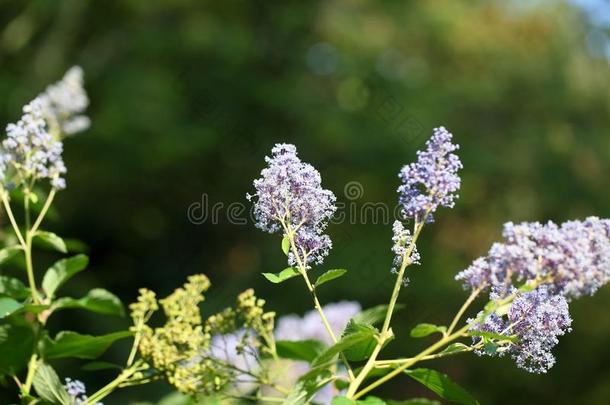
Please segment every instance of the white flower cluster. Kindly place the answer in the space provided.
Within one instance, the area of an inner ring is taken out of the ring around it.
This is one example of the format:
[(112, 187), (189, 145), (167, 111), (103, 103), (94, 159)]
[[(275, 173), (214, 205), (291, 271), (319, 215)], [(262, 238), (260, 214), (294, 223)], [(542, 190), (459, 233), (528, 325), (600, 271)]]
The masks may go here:
[(81, 67), (73, 67), (67, 72), (62, 80), (48, 87), (46, 91), (23, 107), (23, 114), (20, 120), (15, 123), (8, 124), (6, 128), (7, 137), (2, 142), (0, 150), (0, 181), (3, 186), (24, 186), (31, 188), (37, 180), (48, 179), (52, 187), (56, 189), (65, 189), (65, 180), (63, 176), (67, 171), (62, 158), (63, 146), (61, 138), (83, 130), (89, 126), (89, 119), (82, 114), (88, 105), (88, 98), (83, 87), (83, 75)]

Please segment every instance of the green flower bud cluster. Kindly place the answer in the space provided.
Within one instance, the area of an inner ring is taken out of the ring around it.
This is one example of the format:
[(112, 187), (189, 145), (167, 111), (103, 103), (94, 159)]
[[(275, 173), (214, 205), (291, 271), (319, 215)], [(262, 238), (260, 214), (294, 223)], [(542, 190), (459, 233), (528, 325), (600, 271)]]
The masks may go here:
[[(264, 300), (256, 298), (252, 289), (239, 294), (235, 308), (230, 307), (205, 319), (201, 315), (199, 304), (205, 300), (204, 294), (210, 287), (209, 279), (204, 275), (194, 275), (189, 277), (187, 283), (164, 299), (157, 300), (154, 292), (141, 288), (137, 302), (130, 305), (131, 314), (134, 324), (132, 328), (138, 342), (138, 351), (143, 360), (153, 369), (156, 374), (164, 378), (179, 391), (192, 396), (207, 395), (221, 390), (232, 383), (245, 373), (252, 377), (252, 370), (240, 370), (229, 357), (218, 354), (218, 350), (214, 350), (214, 339), (231, 334), (238, 336), (234, 349), (236, 355), (248, 355), (262, 353), (275, 355), (275, 344), (273, 339), (274, 313), (264, 311)], [(165, 324), (158, 327), (151, 327), (148, 323), (152, 315), (161, 308), (166, 318)], [(265, 368), (261, 366), (255, 369), (262, 374)]]

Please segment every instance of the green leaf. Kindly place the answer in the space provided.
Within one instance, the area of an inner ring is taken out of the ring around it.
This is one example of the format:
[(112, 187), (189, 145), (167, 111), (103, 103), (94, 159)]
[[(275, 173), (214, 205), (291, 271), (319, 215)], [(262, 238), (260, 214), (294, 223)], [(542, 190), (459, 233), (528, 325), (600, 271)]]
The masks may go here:
[(343, 352), (348, 360), (359, 361), (367, 359), (371, 354), (377, 344), (377, 340), (375, 337), (378, 331), (375, 327), (364, 324), (360, 324), (350, 319), (345, 329), (342, 336), (347, 337), (353, 334), (361, 334), (366, 335), (369, 337), (343, 350)]
[(308, 383), (301, 381), (299, 381), (292, 390), (282, 403), (282, 405), (304, 405), (309, 403), (311, 399), (315, 394), (316, 391), (313, 384), (308, 389)]
[(517, 338), (514, 336), (507, 336), (500, 334), (492, 332), (484, 331), (476, 331), (472, 330), (468, 332), (472, 336), (477, 336), (489, 339), (494, 339), (502, 341), (516, 342)]
[(62, 238), (55, 234), (55, 233), (43, 231), (37, 231), (34, 236), (39, 240), (42, 241), (42, 245), (58, 251), (62, 253), (67, 253), (67, 248), (65, 243)]
[(331, 405), (354, 405), (356, 402), (353, 400), (346, 398), (348, 397), (342, 396), (337, 396), (339, 397), (334, 397), (331, 402)]
[(315, 283), (315, 287), (318, 287), (323, 284), (330, 281), (338, 278), (342, 276), (347, 273), (347, 269), (332, 269), (325, 272), (325, 273), (318, 277)]
[(282, 358), (311, 362), (326, 348), (323, 342), (315, 340), (303, 340), (301, 341), (277, 341), (276, 346), (277, 354)]
[(11, 317), (0, 322), (0, 374), (16, 375), (27, 363), (33, 351), (35, 340), (34, 333), (30, 325), (23, 319), (19, 317)]
[(34, 376), (33, 385), (38, 395), (44, 400), (53, 404), (67, 405), (71, 405), (72, 401), (68, 393), (56, 373), (51, 366), (43, 363), (38, 366), (38, 367)]
[(433, 324), (423, 323), (414, 327), (410, 332), (410, 336), (416, 338), (424, 337), (430, 335), (434, 333), (445, 333), (447, 328), (444, 326), (438, 326)]
[(5, 276), (0, 276), (0, 295), (4, 295), (9, 296), (16, 299), (22, 299), (27, 298), (30, 294), (29, 288), (26, 287), (20, 280), (13, 278)]
[(290, 247), (290, 243), (289, 238), (285, 236), (282, 240), (281, 245), (282, 250), (285, 255), (288, 256)]
[(8, 297), (0, 297), (0, 319), (4, 318), (12, 314), (18, 310), (22, 308), (23, 305), (12, 298)]
[(288, 267), (278, 273), (262, 273), (263, 276), (272, 283), (277, 284), (285, 281), (291, 278), (299, 275), (300, 273), (297, 268), (292, 267)]
[(79, 253), (78, 255), (57, 261), (52, 267), (48, 269), (43, 278), (42, 287), (47, 297), (52, 298), (58, 288), (62, 285), (77, 273), (85, 269), (88, 263), (88, 256)]
[(361, 405), (386, 405), (385, 401), (377, 397), (371, 396), (367, 396), (364, 400), (360, 400), (356, 401), (356, 404)]
[(459, 353), (469, 351), (471, 350), (470, 347), (462, 343), (453, 343), (448, 346), (442, 351), (441, 350), (440, 354), (446, 354), (446, 355)]
[(117, 364), (103, 361), (94, 361), (96, 362), (92, 362), (88, 363), (81, 367), (82, 370), (91, 371), (95, 371), (112, 369), (116, 369), (121, 370), (122, 368), (123, 367)]
[(353, 330), (348, 334), (344, 334), (338, 342), (320, 354), (312, 363), (312, 369), (320, 367), (326, 367), (332, 364), (336, 355), (358, 345), (367, 344), (372, 338), (373, 340), (376, 333), (374, 329), (362, 328), (358, 330)]
[(377, 397), (369, 396), (362, 400), (355, 401), (343, 396), (339, 396), (341, 397), (336, 397), (332, 399), (331, 405), (386, 405), (385, 401)]
[(133, 334), (127, 331), (117, 332), (99, 336), (83, 335), (75, 332), (67, 331), (63, 331), (58, 334), (54, 340), (47, 337), (44, 342), (43, 347), (43, 356), (48, 359), (62, 358), (71, 357), (85, 359), (95, 359), (104, 353), (115, 341), (131, 336)]
[(0, 266), (11, 259), (22, 250), (21, 246), (17, 245), (13, 246), (6, 247), (0, 250)]
[(22, 313), (40, 314), (41, 313), (46, 310), (50, 308), (50, 305), (44, 304), (33, 304), (29, 303), (22, 305), (22, 306), (19, 310), (15, 312), (15, 314)]
[[(362, 324), (374, 325), (384, 320), (388, 309), (388, 305), (379, 305), (365, 310), (356, 315), (353, 319), (355, 322)], [(404, 308), (404, 305), (400, 304), (396, 304), (394, 311)]]
[(403, 371), (410, 377), (419, 382), (444, 399), (451, 402), (467, 405), (479, 405), (479, 402), (467, 391), (455, 383), (446, 375), (431, 369), (420, 368), (416, 369)]
[(104, 289), (97, 288), (88, 292), (86, 296), (79, 299), (76, 299), (67, 297), (58, 299), (52, 306), (53, 311), (57, 311), (65, 309), (74, 308), (87, 310), (93, 312), (110, 315), (123, 316), (125, 314), (123, 305), (118, 297)]

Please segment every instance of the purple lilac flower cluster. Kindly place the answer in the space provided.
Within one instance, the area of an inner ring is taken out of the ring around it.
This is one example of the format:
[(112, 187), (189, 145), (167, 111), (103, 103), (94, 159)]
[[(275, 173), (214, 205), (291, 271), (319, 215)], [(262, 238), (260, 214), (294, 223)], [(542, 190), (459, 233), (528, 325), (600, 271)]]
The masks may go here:
[[(515, 298), (505, 317), (493, 313), (486, 318), (482, 325), (475, 323), (473, 328), (501, 335), (517, 337), (514, 342), (507, 340), (502, 345), (494, 354), (501, 355), (507, 352), (516, 362), (517, 366), (533, 373), (545, 373), (555, 364), (555, 358), (551, 351), (558, 342), (558, 337), (571, 331), (571, 319), (569, 314), (567, 301), (564, 296), (552, 294), (548, 285), (543, 285), (530, 292), (520, 294)], [(484, 350), (477, 350), (477, 354), (491, 354)], [(481, 338), (475, 338), (476, 342)]]
[(457, 171), (463, 167), (458, 156), (454, 153), (460, 146), (452, 143), (452, 134), (443, 127), (434, 128), (432, 137), (426, 142), (427, 150), (417, 152), (417, 161), (403, 167), (398, 176), (403, 184), (396, 190), (400, 193), (399, 201), (402, 206), (402, 213), (408, 218), (412, 218), (418, 221), (432, 221), (434, 213), (439, 205), (452, 208), (458, 196), (456, 192), (460, 189), (461, 181)]
[(467, 288), (491, 288), (496, 294), (505, 295), (515, 283), (522, 284), (530, 280), (544, 280), (550, 283), (552, 293), (561, 295), (570, 300), (585, 295), (592, 295), (600, 287), (610, 280), (610, 220), (590, 217), (582, 221), (568, 221), (559, 226), (552, 222), (543, 225), (537, 222), (516, 224), (510, 223), (505, 224), (503, 233), (504, 243), (495, 243), (486, 257), (479, 258), (468, 268), (457, 275), (455, 279), (464, 281)]
[[(294, 233), (295, 244), (299, 252), (300, 259), (305, 261), (304, 265), (321, 264), (324, 258), (332, 247), (332, 243), (328, 235), (324, 234), (325, 228), (336, 210), (335, 202), (336, 198), (331, 191), (322, 188), (320, 173), (311, 165), (301, 161), (297, 155), (296, 146), (289, 144), (277, 144), (272, 150), (271, 156), (265, 158), (268, 165), (261, 173), (261, 177), (253, 182), (256, 191), (255, 195), (247, 195), (248, 200), (256, 199), (254, 206), (254, 214), (257, 221), (257, 227), (270, 233), (281, 232), (286, 236), (287, 230), (282, 224), (291, 229)], [(296, 265), (298, 260), (291, 251), (288, 260), (290, 265)]]
[[(591, 295), (610, 280), (610, 220), (590, 217), (582, 221), (568, 221), (559, 226), (552, 222), (545, 224), (536, 223), (506, 224), (503, 231), (504, 243), (494, 243), (487, 256), (478, 259), (468, 268), (457, 275), (456, 279), (464, 281), (466, 287), (473, 289), (491, 289), (490, 300), (497, 300), (516, 295), (506, 315), (491, 314), (473, 325), (473, 330), (480, 329), (516, 338), (516, 342), (508, 343), (507, 350), (516, 361), (518, 366), (533, 372), (545, 372), (556, 362), (550, 350), (558, 343), (558, 337), (570, 331), (571, 320), (568, 311), (568, 302), (583, 295)], [(520, 292), (517, 287), (534, 281), (538, 286), (531, 292)]]
[[(73, 380), (69, 378), (65, 378), (65, 388), (72, 400), (74, 405), (81, 405), (87, 403), (88, 399), (86, 393), (86, 389), (85, 384), (78, 380)], [(100, 402), (98, 402), (94, 405), (104, 405)]]

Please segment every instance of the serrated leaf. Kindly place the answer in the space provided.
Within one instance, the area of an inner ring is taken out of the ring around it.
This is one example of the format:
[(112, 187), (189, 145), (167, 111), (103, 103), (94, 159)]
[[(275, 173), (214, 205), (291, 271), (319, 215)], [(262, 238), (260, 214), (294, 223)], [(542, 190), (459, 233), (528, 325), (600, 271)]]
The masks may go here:
[(0, 319), (4, 318), (16, 312), (21, 309), (23, 305), (17, 301), (12, 298), (8, 297), (0, 297)]
[(423, 323), (416, 326), (411, 330), (410, 335), (411, 337), (418, 338), (428, 336), (434, 333), (446, 333), (446, 327), (427, 323)]
[(0, 295), (4, 295), (9, 296), (16, 299), (22, 299), (27, 298), (30, 294), (29, 288), (28, 288), (18, 279), (5, 276), (0, 276)]
[(35, 340), (34, 333), (31, 327), (25, 320), (20, 317), (11, 317), (0, 322), (0, 374), (16, 375), (27, 363), (33, 351)]
[(319, 367), (323, 368), (332, 364), (335, 358), (339, 353), (357, 345), (369, 342), (371, 338), (374, 338), (376, 331), (373, 329), (368, 329), (364, 328), (352, 333), (346, 334), (335, 344), (327, 349), (314, 359), (312, 363), (312, 369)]
[(276, 348), (278, 357), (309, 362), (313, 361), (326, 347), (322, 342), (315, 340), (303, 340), (301, 341), (276, 341)]
[(430, 369), (418, 368), (419, 369), (407, 370), (404, 371), (408, 376), (419, 382), (444, 399), (448, 401), (465, 405), (479, 405), (479, 402), (466, 390), (454, 382), (445, 374)]
[(318, 287), (323, 284), (330, 281), (338, 278), (342, 276), (347, 273), (347, 269), (332, 269), (325, 272), (325, 273), (318, 277), (315, 283), (315, 287)]
[(54, 233), (45, 231), (37, 231), (34, 236), (39, 240), (42, 241), (43, 246), (49, 247), (62, 253), (67, 253), (67, 248), (65, 243), (63, 239)]
[(33, 381), (33, 385), (38, 395), (44, 400), (53, 404), (67, 405), (71, 405), (72, 401), (68, 393), (56, 373), (51, 366), (43, 363), (37, 367)]
[(115, 341), (131, 336), (133, 334), (127, 331), (117, 332), (99, 336), (83, 335), (75, 332), (67, 331), (63, 331), (58, 333), (55, 339), (46, 338), (43, 345), (43, 354), (44, 358), (51, 359), (71, 357), (85, 359), (95, 359), (104, 353)]
[(52, 306), (53, 311), (57, 311), (65, 309), (74, 308), (87, 310), (93, 312), (109, 315), (124, 316), (125, 313), (123, 305), (118, 297), (105, 289), (97, 288), (88, 292), (86, 296), (79, 299), (76, 299), (67, 297), (58, 299)]
[(301, 275), (297, 268), (292, 267), (288, 267), (278, 273), (261, 273), (266, 279), (275, 284), (281, 283), (287, 280), (296, 276)]
[(22, 250), (21, 246), (17, 245), (13, 246), (11, 246), (0, 249), (0, 265), (1, 265), (13, 258), (16, 255)]
[(341, 337), (347, 337), (352, 334), (367, 334), (369, 339), (364, 339), (360, 342), (351, 346), (342, 351), (348, 360), (359, 361), (367, 359), (371, 354), (377, 344), (377, 340), (375, 337), (378, 332), (376, 328), (370, 325), (360, 324), (350, 319)]
[(285, 255), (288, 256), (290, 248), (290, 242), (289, 238), (285, 236), (282, 240), (281, 245), (282, 250)]
[(81, 254), (65, 259), (62, 259), (56, 262), (52, 267), (48, 269), (43, 278), (42, 287), (47, 297), (52, 298), (59, 287), (66, 282), (77, 273), (85, 269), (88, 263), (88, 256)]

